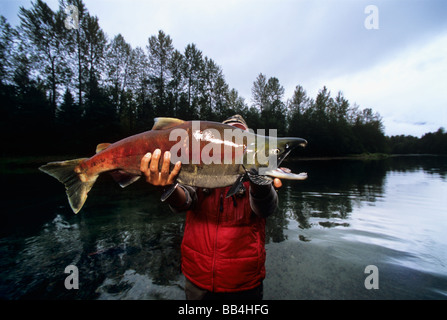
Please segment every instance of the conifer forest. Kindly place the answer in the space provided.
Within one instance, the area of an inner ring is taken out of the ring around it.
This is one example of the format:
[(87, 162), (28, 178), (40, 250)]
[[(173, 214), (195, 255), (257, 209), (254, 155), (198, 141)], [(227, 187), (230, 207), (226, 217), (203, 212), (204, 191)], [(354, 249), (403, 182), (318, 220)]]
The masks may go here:
[[(243, 97), (227, 83), (221, 66), (192, 42), (184, 48), (176, 48), (172, 37), (161, 30), (157, 34), (148, 35), (147, 46), (133, 48), (121, 34), (107, 35), (100, 26), (98, 18), (90, 14), (82, 0), (62, 0), (58, 11), (53, 11), (43, 0), (35, 0), (18, 11), (20, 24), (12, 27), (4, 17), (0, 15), (0, 125), (3, 155), (19, 154), (23, 155), (46, 154), (91, 154), (98, 143), (115, 141), (151, 128), (155, 117), (172, 117), (188, 120), (200, 120), (221, 121), (234, 114), (242, 114), (251, 129), (277, 129), (278, 136), (293, 136), (305, 138), (310, 144), (299, 154), (317, 156), (335, 156), (368, 153), (416, 153), (447, 154), (447, 134), (443, 128), (420, 137), (406, 136), (385, 136), (382, 117), (371, 108), (364, 108), (348, 100), (341, 91), (334, 93), (323, 86), (315, 97), (308, 96), (306, 89), (297, 83), (293, 95), (287, 98), (279, 78), (261, 73), (253, 80), (251, 97)], [(65, 24), (67, 4), (76, 6), (79, 14), (79, 26), (69, 29)]]

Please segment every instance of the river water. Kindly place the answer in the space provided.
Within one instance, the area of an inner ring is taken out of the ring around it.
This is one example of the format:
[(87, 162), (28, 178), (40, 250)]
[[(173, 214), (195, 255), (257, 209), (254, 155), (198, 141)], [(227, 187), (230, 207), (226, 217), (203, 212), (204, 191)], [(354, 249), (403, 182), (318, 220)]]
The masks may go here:
[[(307, 171), (310, 178), (305, 181), (286, 181), (279, 192), (280, 206), (276, 214), (268, 218), (266, 230), (267, 274), (264, 284), (264, 299), (447, 299), (447, 162), (445, 157), (419, 157), (413, 156), (370, 161), (350, 160), (309, 160), (286, 163), (294, 172)], [(76, 216), (69, 209), (63, 186), (54, 179), (36, 170), (39, 163), (28, 161), (19, 165), (9, 162), (1, 166), (1, 178), (6, 190), (2, 191), (1, 212), (2, 217), (0, 245), (0, 299), (184, 299), (180, 249), (185, 215), (173, 213), (159, 201), (160, 193), (142, 181), (121, 190), (107, 175), (100, 177), (91, 192), (84, 208)], [(72, 265), (78, 269), (78, 289), (66, 290), (65, 281), (69, 274), (64, 272), (66, 267)]]

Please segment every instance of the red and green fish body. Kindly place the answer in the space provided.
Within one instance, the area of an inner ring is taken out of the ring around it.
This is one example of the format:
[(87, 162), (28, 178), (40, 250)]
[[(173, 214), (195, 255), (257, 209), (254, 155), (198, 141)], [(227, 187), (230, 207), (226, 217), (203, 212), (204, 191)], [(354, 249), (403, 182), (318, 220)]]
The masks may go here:
[[(252, 174), (266, 168), (270, 165), (258, 161), (260, 153), (274, 154), (279, 164), (292, 149), (298, 145), (304, 146), (308, 143), (302, 138), (279, 138), (275, 140), (275, 146), (270, 148), (265, 136), (258, 136), (251, 132), (246, 132), (226, 124), (206, 121), (186, 121), (170, 118), (157, 118), (154, 126), (151, 130), (125, 138), (112, 144), (106, 143), (99, 144), (94, 157), (55, 162), (51, 162), (38, 169), (54, 177), (64, 184), (71, 208), (76, 214), (81, 209), (86, 200), (88, 193), (100, 174), (107, 172), (123, 187), (130, 185), (141, 177), (140, 164), (142, 157), (149, 152), (153, 153), (155, 149), (160, 149), (162, 156), (166, 150), (171, 152), (171, 168), (178, 160), (182, 161), (181, 171), (177, 177), (177, 182), (188, 185), (199, 187), (213, 188), (229, 186), (241, 182), (241, 176), (247, 174), (248, 169)], [(304, 180), (307, 176), (303, 174), (297, 175), (281, 171), (282, 179)], [(266, 171), (259, 181), (276, 175), (280, 173), (274, 169)], [(240, 140), (237, 136), (244, 136)]]

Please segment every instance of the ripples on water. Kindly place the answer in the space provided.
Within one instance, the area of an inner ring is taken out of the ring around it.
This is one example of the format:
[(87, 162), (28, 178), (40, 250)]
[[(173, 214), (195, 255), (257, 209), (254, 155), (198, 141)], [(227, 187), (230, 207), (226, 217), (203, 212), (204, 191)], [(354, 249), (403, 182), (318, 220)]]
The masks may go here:
[[(445, 299), (447, 295), (447, 235), (445, 231), (447, 226), (447, 192), (446, 171), (447, 163), (445, 158), (408, 158), (404, 157), (372, 162), (350, 161), (336, 161), (302, 164), (309, 167), (309, 180), (301, 186), (285, 181), (285, 191), (281, 195), (282, 204), (280, 212), (288, 222), (288, 227), (282, 236), (271, 236), (285, 242), (296, 242), (303, 267), (297, 259), (297, 268), (287, 268), (289, 279), (295, 279), (295, 289), (283, 297), (307, 298), (310, 292), (311, 298), (426, 299)], [(377, 265), (379, 269), (381, 289), (374, 291), (366, 290), (363, 284), (366, 275), (362, 273), (369, 264)], [(315, 291), (300, 283), (302, 277), (293, 275), (306, 273), (310, 274), (306, 282), (319, 283), (321, 289)], [(276, 246), (271, 245), (270, 257), (274, 259), (288, 258), (288, 253), (278, 255)], [(271, 282), (272, 286), (281, 281), (282, 277), (279, 273)], [(323, 272), (329, 278), (325, 281), (320, 278)], [(271, 269), (278, 268), (277, 264), (273, 263)], [(292, 251), (296, 248), (289, 245), (288, 250)]]
[[(265, 299), (445, 299), (447, 295), (446, 212), (447, 203), (446, 158), (403, 157), (377, 161), (303, 161), (289, 165), (295, 172), (308, 171), (309, 179), (303, 182), (285, 182), (280, 192), (280, 209), (267, 222), (267, 276), (264, 289)], [(73, 215), (68, 207), (62, 187), (50, 177), (30, 170), (24, 174), (2, 174), (3, 180), (11, 186), (3, 202), (6, 221), (1, 227), (0, 254), (0, 298), (12, 299), (184, 299), (183, 280), (180, 268), (180, 245), (183, 233), (184, 215), (173, 215), (166, 206), (160, 204), (158, 193), (143, 183), (137, 183), (123, 190), (118, 187), (107, 177), (101, 177), (90, 193), (86, 206), (78, 215)], [(71, 263), (79, 268), (79, 290), (67, 290), (64, 286), (64, 268)], [(380, 277), (379, 290), (367, 290), (363, 284), (366, 276), (364, 272), (366, 265), (377, 265)]]

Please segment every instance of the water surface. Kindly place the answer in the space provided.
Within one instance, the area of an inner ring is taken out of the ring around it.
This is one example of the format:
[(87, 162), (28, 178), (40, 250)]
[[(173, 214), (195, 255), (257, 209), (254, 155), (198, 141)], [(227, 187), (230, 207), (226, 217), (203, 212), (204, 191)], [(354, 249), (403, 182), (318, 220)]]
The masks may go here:
[[(369, 161), (349, 160), (301, 161), (286, 164), (296, 172), (307, 171), (309, 175), (308, 181), (284, 182), (283, 188), (279, 191), (280, 205), (278, 212), (267, 220), (267, 276), (264, 287), (264, 299), (447, 299), (447, 293), (447, 198), (447, 159), (440, 157), (395, 157), (385, 160)], [(0, 247), (0, 297), (4, 299), (184, 299), (180, 249), (185, 215), (171, 213), (168, 208), (160, 203), (158, 191), (141, 181), (121, 190), (108, 176), (101, 176), (90, 193), (86, 204), (79, 214), (75, 215), (69, 209), (63, 186), (54, 179), (35, 170), (38, 164), (32, 163), (18, 167), (2, 165), (1, 179), (10, 188), (2, 194), (2, 217)], [(68, 290), (64, 287), (65, 269), (70, 264), (79, 268), (79, 290)], [(378, 268), (378, 289), (365, 289), (365, 267), (372, 264)]]

